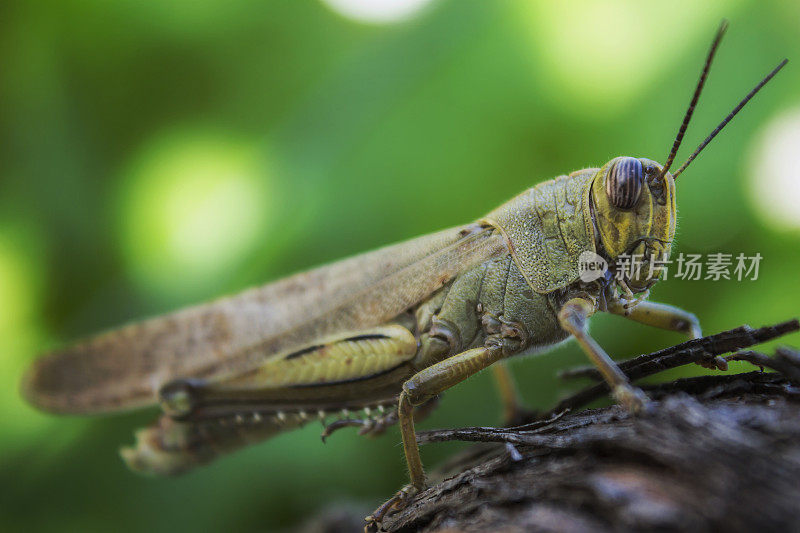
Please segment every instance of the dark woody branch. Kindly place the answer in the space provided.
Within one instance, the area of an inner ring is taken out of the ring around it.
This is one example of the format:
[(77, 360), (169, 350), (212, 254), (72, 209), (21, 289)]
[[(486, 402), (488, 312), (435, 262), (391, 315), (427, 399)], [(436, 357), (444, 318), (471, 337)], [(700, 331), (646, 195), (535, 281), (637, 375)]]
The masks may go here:
[(620, 365), (633, 380), (668, 369), (727, 355), (724, 361), (744, 361), (776, 371), (705, 375), (644, 387), (652, 401), (650, 410), (635, 417), (616, 406), (575, 412), (576, 408), (607, 393), (604, 385), (595, 385), (562, 402), (559, 407), (525, 425), (508, 428), (475, 427), (419, 433), (419, 443), (459, 440), (478, 442), (433, 475), (434, 486), (415, 497), (407, 509), (387, 517), (383, 527), (392, 532), (497, 531), (730, 531), (799, 531), (800, 471), (800, 353), (787, 348), (778, 348), (772, 357), (748, 348), (800, 328), (795, 320), (763, 328), (742, 327), (635, 358)]

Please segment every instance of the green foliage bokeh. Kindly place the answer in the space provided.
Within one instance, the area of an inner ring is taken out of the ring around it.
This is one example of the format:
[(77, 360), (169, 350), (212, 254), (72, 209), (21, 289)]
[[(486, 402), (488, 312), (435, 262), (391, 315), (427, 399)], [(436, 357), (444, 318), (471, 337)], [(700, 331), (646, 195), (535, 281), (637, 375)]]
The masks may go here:
[[(108, 418), (57, 418), (33, 410), (18, 397), (18, 384), (25, 367), (40, 351), (116, 325), (222, 295), (371, 248), (473, 220), (534, 183), (624, 154), (665, 159), (717, 23), (725, 16), (732, 22), (681, 155), (687, 154), (773, 64), (800, 51), (800, 7), (790, 1), (638, 2), (432, 1), (409, 20), (378, 24), (358, 22), (317, 1), (139, 2), (10, 2), (0, 6), (0, 489), (0, 526), (4, 531), (271, 530), (293, 527), (322, 507), (350, 502), (368, 508), (406, 482), (397, 430), (371, 441), (344, 431), (320, 445), (317, 425), (269, 441), (177, 479), (145, 479), (127, 472), (115, 452), (155, 411)], [(758, 281), (665, 281), (651, 297), (696, 312), (707, 332), (786, 319), (797, 314), (800, 231), (791, 225), (764, 218), (751, 193), (761, 178), (759, 140), (770, 123), (800, 107), (800, 72), (792, 62), (683, 175), (677, 190), (680, 219), (675, 253), (761, 253), (764, 258)], [(488, 375), (481, 375), (450, 391), (424, 428), (498, 423), (499, 404)], [(557, 382), (555, 370), (585, 362), (577, 347), (568, 343), (541, 357), (512, 364), (527, 402), (543, 408), (575, 385)], [(626, 357), (677, 343), (681, 337), (603, 316), (594, 320), (593, 333), (614, 357)], [(432, 446), (422, 452), (432, 466), (452, 452), (455, 446)]]

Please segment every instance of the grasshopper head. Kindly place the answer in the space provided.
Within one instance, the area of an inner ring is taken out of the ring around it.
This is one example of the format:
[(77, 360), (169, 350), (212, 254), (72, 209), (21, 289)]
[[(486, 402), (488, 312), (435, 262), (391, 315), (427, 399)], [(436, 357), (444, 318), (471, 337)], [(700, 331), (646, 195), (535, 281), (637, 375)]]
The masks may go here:
[(625, 253), (633, 266), (623, 271), (623, 280), (632, 292), (643, 292), (656, 282), (661, 272), (657, 262), (667, 260), (675, 232), (676, 213), (675, 184), (678, 177), (707, 145), (762, 87), (774, 77), (787, 62), (786, 58), (757, 84), (723, 120), (675, 172), (668, 172), (676, 156), (704, 85), (717, 48), (727, 28), (727, 21), (723, 20), (708, 52), (701, 75), (666, 162), (663, 166), (649, 159), (628, 157), (618, 157), (605, 164), (594, 176), (591, 191), (593, 214), (598, 237), (607, 259), (614, 263)]
[(628, 157), (617, 157), (605, 164), (596, 174), (592, 182), (591, 197), (595, 225), (604, 254), (609, 261), (615, 263), (623, 254), (642, 268), (627, 268), (631, 275), (624, 280), (634, 292), (644, 291), (657, 281), (660, 271), (659, 265), (669, 257), (672, 241), (674, 237), (676, 217), (675, 183), (672, 175), (659, 164), (649, 159)]

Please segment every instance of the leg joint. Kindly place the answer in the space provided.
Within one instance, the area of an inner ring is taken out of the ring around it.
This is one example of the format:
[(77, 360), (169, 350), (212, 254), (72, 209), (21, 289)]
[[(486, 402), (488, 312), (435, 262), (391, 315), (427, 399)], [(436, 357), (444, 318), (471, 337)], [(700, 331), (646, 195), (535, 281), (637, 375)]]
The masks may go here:
[(197, 410), (198, 404), (198, 389), (203, 386), (203, 382), (198, 380), (184, 379), (176, 379), (162, 386), (158, 393), (160, 404), (164, 413), (170, 417), (177, 420), (181, 420), (189, 418)]
[(559, 311), (558, 316), (560, 323), (564, 326), (569, 326), (576, 330), (585, 330), (586, 320), (591, 314), (591, 309), (588, 301), (580, 299), (572, 299), (564, 304)]
[(431, 394), (426, 394), (422, 389), (419, 382), (413, 377), (405, 382), (400, 397), (400, 409), (403, 409), (403, 406), (407, 404), (409, 411), (411, 407), (420, 405), (431, 399), (435, 395)]

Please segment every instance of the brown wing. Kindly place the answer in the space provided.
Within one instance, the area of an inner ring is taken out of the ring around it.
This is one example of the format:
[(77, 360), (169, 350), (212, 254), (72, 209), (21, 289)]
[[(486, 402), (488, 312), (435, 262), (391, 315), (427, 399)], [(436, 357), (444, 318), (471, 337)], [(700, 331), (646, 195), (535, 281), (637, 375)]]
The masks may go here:
[(215, 378), (234, 375), (251, 369), (276, 354), (303, 347), (323, 336), (380, 325), (422, 301), (466, 268), (508, 252), (504, 238), (493, 229), (474, 224), (449, 229), (347, 259), (209, 303), (187, 308), (170, 314), (125, 326), (47, 355), (35, 362), (23, 382), (23, 393), (32, 404), (49, 411), (67, 413), (100, 413), (145, 406), (154, 403), (159, 386), (174, 378)]

